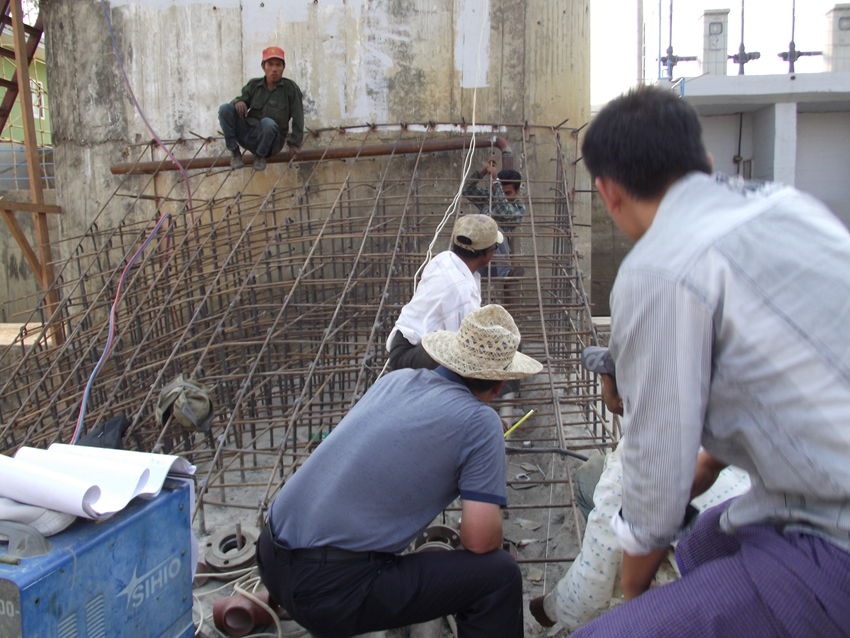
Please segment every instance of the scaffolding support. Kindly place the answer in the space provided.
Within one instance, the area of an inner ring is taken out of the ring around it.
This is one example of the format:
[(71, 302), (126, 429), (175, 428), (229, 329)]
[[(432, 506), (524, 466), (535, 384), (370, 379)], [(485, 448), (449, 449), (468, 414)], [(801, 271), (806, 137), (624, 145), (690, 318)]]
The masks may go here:
[[(27, 52), (26, 28), (23, 22), (21, 0), (12, 0), (11, 5), (17, 80), (24, 134), (31, 202), (27, 205), (0, 201), (0, 212), (46, 295), (47, 316), (53, 318), (58, 308), (58, 294), (54, 285), (55, 279), (50, 237), (47, 220), (47, 213), (62, 212), (59, 208), (45, 203), (32, 108), (29, 73), (29, 58)], [(15, 218), (14, 211), (30, 211), (34, 217), (38, 254), (31, 246), (28, 239)], [(65, 341), (62, 321), (54, 321), (50, 326), (49, 331), (53, 345), (62, 345)]]

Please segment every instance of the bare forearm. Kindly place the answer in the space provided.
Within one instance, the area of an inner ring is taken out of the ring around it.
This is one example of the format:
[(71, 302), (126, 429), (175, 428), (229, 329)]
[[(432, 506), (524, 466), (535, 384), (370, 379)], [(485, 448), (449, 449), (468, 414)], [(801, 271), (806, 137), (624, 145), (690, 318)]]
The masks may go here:
[(470, 552), (482, 554), (500, 548), (503, 541), (503, 532), (501, 512), (498, 505), (473, 501), (462, 501), (462, 515), (460, 529), (460, 537), (462, 545)]
[(621, 584), (626, 601), (631, 600), (648, 590), (668, 549), (663, 548), (642, 556), (635, 556), (623, 551), (623, 565), (621, 579)]
[(461, 543), (465, 549), (474, 553), (481, 554), (490, 552), (500, 548), (503, 541), (503, 534), (501, 530), (495, 531), (488, 535), (488, 538), (483, 538), (480, 536), (472, 536), (464, 533), (463, 525), (461, 525), (460, 535), (461, 539)]
[(695, 476), (690, 495), (691, 500), (707, 491), (714, 483), (717, 479), (720, 473), (728, 465), (716, 459), (709, 453), (705, 450), (701, 450), (698, 455), (696, 466)]

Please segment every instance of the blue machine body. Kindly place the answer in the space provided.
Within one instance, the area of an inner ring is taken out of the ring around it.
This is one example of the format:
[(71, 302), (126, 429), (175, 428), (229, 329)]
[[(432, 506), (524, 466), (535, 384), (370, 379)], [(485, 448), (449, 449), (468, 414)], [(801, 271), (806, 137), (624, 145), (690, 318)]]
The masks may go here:
[[(191, 535), (189, 484), (166, 480), (166, 486), (156, 498), (149, 500), (136, 499), (124, 510), (104, 521), (79, 520), (62, 533), (49, 538), (50, 552), (40, 556), (20, 559), (20, 565), (0, 564), (0, 637), (8, 638), (190, 638), (195, 634), (192, 616)], [(5, 554), (4, 545), (0, 545), (0, 555)]]

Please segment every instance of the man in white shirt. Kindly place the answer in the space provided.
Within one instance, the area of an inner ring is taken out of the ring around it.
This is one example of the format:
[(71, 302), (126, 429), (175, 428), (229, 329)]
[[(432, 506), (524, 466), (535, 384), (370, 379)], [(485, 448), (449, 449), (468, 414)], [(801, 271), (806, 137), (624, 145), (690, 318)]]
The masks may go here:
[(395, 370), (403, 368), (436, 368), (437, 364), (422, 347), (421, 340), (425, 334), (439, 330), (457, 331), (463, 318), (481, 306), (481, 287), (479, 269), (489, 264), (497, 247), (504, 239), (495, 221), (489, 216), (482, 214), (460, 216), (452, 230), (451, 249), (440, 253), (428, 263), (412, 299), (403, 307), (396, 323), (387, 340), (390, 369)]
[[(713, 178), (697, 115), (685, 101), (661, 88), (641, 87), (609, 103), (586, 129), (581, 155), (616, 225), (637, 243), (621, 265), (611, 295), (612, 330), (610, 346), (623, 402), (622, 508), (611, 522), (624, 551), (621, 580), (627, 602), (580, 629), (574, 636), (690, 636), (846, 636), (850, 627), (850, 329), (850, 233), (822, 203), (792, 188), (775, 185), (754, 189)], [(748, 493), (701, 514), (690, 533), (685, 514), (692, 487), (700, 444), (720, 462), (737, 466), (749, 473), (752, 485)], [(681, 536), (675, 555), (683, 577), (670, 585), (648, 589), (668, 545)]]

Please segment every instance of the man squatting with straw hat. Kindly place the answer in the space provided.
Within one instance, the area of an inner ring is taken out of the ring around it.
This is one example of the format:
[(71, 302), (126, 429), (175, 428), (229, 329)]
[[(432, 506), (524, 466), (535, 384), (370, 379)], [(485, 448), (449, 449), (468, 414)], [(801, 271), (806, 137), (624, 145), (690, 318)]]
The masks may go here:
[[(420, 623), (455, 614), (460, 637), (519, 638), (523, 636), (522, 577), (515, 559), (502, 548), (503, 537), (501, 507), (506, 505), (506, 460), (502, 427), (498, 415), (489, 405), (506, 381), (536, 374), (543, 365), (517, 351), (521, 336), (510, 314), (499, 305), (489, 305), (467, 314), (457, 331), (430, 332), (421, 339), (425, 351), (440, 365), (435, 369), (400, 369), (378, 380), (281, 489), (272, 505), (269, 518), (256, 547), (260, 575), (272, 598), (282, 605), (298, 623), (319, 637), (348, 636)], [(460, 538), (465, 550), (401, 554), (418, 534), (458, 496), (462, 502)]]

